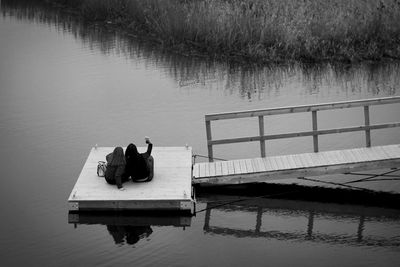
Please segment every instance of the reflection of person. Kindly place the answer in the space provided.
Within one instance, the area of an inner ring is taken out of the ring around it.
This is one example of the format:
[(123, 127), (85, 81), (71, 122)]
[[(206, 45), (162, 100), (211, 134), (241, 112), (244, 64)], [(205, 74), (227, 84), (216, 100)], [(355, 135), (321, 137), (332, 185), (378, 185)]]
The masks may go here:
[(123, 151), (124, 150), (120, 147), (116, 147), (113, 152), (109, 154), (106, 156), (107, 164), (107, 168), (105, 174), (105, 179), (108, 183), (113, 185), (117, 185), (118, 189), (123, 190), (124, 190), (122, 183), (128, 180), (128, 178), (123, 175), (125, 170), (126, 163)]
[(146, 142), (148, 145), (147, 151), (144, 153), (139, 153), (135, 144), (129, 144), (125, 152), (126, 165), (125, 172), (125, 176), (131, 177), (132, 181), (137, 182), (146, 182), (151, 181), (154, 175), (154, 160), (151, 154), (152, 148), (153, 146), (148, 137), (146, 137)]
[(132, 245), (136, 243), (141, 239), (143, 238), (147, 238), (153, 232), (150, 226), (133, 226), (111, 225), (107, 225), (107, 229), (112, 236), (114, 240), (115, 244), (124, 244), (125, 241), (128, 245)]

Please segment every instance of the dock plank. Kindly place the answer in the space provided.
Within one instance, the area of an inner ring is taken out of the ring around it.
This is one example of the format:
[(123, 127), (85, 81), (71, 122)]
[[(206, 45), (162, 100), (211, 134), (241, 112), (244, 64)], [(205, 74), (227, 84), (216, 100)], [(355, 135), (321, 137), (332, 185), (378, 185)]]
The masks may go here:
[(311, 156), (310, 153), (305, 153), (303, 157), (302, 157), (304, 160), (306, 164), (306, 167), (311, 167), (315, 165)]
[(305, 167), (303, 163), (301, 162), (300, 157), (299, 155), (292, 155), (294, 160), (295, 160), (296, 164), (296, 166), (300, 167), (298, 168), (303, 168)]
[(369, 157), (364, 153), (362, 152), (365, 152), (360, 149), (354, 149), (353, 152), (354, 150), (354, 154), (356, 154), (360, 162), (366, 162), (370, 161)]
[(199, 177), (200, 171), (200, 165), (198, 164), (194, 164), (193, 167), (192, 176), (196, 178), (197, 177)]
[(245, 161), (243, 160), (239, 160), (240, 167), (241, 169), (241, 173), (244, 174), (248, 173)]
[(354, 163), (355, 161), (354, 159), (351, 155), (347, 150), (343, 150), (342, 152), (341, 150), (341, 153), (347, 163)]
[(211, 176), (210, 173), (210, 164), (205, 163), (204, 165), (205, 165), (204, 171), (205, 175), (206, 176), (210, 177)]
[(386, 146), (384, 149), (387, 155), (388, 154), (391, 158), (395, 158), (399, 156), (400, 154), (400, 150), (398, 146), (390, 145), (392, 146)]
[(372, 151), (381, 159), (389, 159), (390, 157), (386, 155), (386, 152), (385, 154), (381, 147), (371, 147)]
[(280, 168), (280, 170), (285, 169), (285, 165), (280, 156), (277, 156), (273, 158), (275, 161), (277, 165), (279, 171)]
[(245, 163), (246, 167), (248, 173), (255, 172), (255, 171), (252, 164), (251, 159), (245, 159)]
[(222, 165), (221, 161), (217, 161), (216, 163), (215, 161), (215, 175), (217, 176), (221, 176), (222, 174)]
[(209, 174), (210, 178), (212, 176), (216, 176), (216, 169), (215, 164), (216, 164), (215, 162), (211, 162), (209, 165)]
[(228, 169), (228, 175), (232, 175), (235, 174), (234, 164), (233, 161), (224, 161), (227, 163)]
[(226, 161), (221, 161), (222, 173), (222, 175), (227, 175), (229, 174), (228, 167), (228, 162)]
[(289, 163), (289, 164), (293, 170), (294, 169), (299, 168), (295, 161), (293, 157), (293, 155), (287, 155), (286, 157)]
[(309, 166), (321, 166), (323, 165), (321, 159), (320, 153), (310, 153), (308, 154), (312, 160), (312, 165)]
[(263, 158), (264, 163), (267, 169), (267, 171), (270, 171), (277, 170), (277, 166), (275, 165), (275, 161), (274, 163), (273, 157), (265, 157), (267, 158)]
[(256, 158), (256, 160), (259, 164), (260, 170), (260, 172), (263, 172), (267, 171), (267, 166), (266, 168), (265, 161), (261, 158)]
[(235, 160), (233, 161), (234, 165), (235, 174), (241, 174), (242, 172), (240, 164), (240, 161), (239, 160)]

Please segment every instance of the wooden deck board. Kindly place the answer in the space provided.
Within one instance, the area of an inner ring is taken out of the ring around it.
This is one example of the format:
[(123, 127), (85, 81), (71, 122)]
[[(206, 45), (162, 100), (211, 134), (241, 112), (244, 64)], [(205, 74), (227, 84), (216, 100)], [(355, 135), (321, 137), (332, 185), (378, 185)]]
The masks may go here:
[(306, 175), (309, 176), (338, 173), (342, 173), (357, 170), (375, 169), (393, 167), (400, 167), (400, 145), (385, 146), (366, 148), (359, 148), (343, 150), (329, 151), (280, 156), (274, 156), (263, 158), (236, 160), (226, 162), (228, 169), (234, 169), (234, 175), (230, 170), (228, 175), (223, 175), (215, 179), (205, 176), (194, 177), (193, 183), (206, 184), (228, 184), (252, 182), (261, 182), (269, 179), (272, 180), (302, 176)]
[(391, 145), (389, 146), (384, 147), (384, 149), (390, 157), (395, 157), (398, 153), (399, 148), (397, 146), (397, 150), (395, 146)]
[(242, 173), (240, 164), (239, 160), (235, 160), (233, 161), (234, 165), (235, 174), (240, 174)]
[[(192, 171), (192, 148), (178, 147), (163, 148), (159, 147), (153, 147), (152, 155), (154, 158), (154, 177), (151, 182), (143, 183), (133, 183), (130, 181), (123, 183), (125, 190), (121, 191), (117, 189), (116, 185), (108, 185), (103, 177), (98, 177), (96, 172), (98, 161), (105, 161), (105, 156), (113, 150), (113, 147), (101, 147), (92, 149), (72, 191), (68, 200), (71, 210), (92, 209), (108, 209), (112, 210), (129, 209), (186, 209), (186, 207), (180, 206), (182, 202), (192, 203), (191, 196), (192, 185), (191, 181)], [(209, 165), (195, 165), (193, 174), (202, 174), (201, 168)], [(147, 148), (138, 148), (139, 152), (143, 152)]]
[(235, 173), (234, 165), (232, 161), (226, 161), (228, 168), (228, 175), (234, 175)]
[(305, 167), (303, 163), (301, 161), (299, 156), (297, 155), (292, 155), (296, 163), (296, 164), (299, 168), (303, 168)]
[(228, 167), (228, 162), (226, 161), (221, 161), (222, 175), (227, 175), (229, 174)]
[(241, 173), (248, 173), (246, 165), (244, 160), (239, 160), (239, 164), (241, 169)]
[(222, 174), (222, 165), (221, 161), (217, 161), (216, 163), (215, 161), (215, 166), (216, 176), (221, 176)]
[(200, 173), (200, 165), (198, 164), (194, 164), (196, 165), (193, 165), (192, 175), (195, 177), (199, 177)]
[(265, 172), (267, 169), (267, 167), (264, 160), (261, 158), (260, 158), (255, 159), (259, 162), (260, 170), (260, 172)]
[(245, 163), (247, 171), (247, 172), (251, 173), (249, 172), (253, 173), (251, 172), (256, 172), (254, 169), (250, 159), (245, 159)]
[(216, 171), (215, 164), (217, 163), (213, 162), (209, 164), (209, 176), (216, 176)]
[(273, 157), (266, 157), (268, 158), (264, 158), (263, 160), (266, 166), (267, 170), (273, 171), (271, 170), (277, 170), (278, 168), (274, 160), (273, 161)]

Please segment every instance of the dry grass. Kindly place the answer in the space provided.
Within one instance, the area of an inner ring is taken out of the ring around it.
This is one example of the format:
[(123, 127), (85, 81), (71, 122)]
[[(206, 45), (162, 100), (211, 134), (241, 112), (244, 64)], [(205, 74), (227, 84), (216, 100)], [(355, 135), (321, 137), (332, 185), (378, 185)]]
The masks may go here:
[[(195, 51), (203, 54), (233, 58), (240, 58), (255, 61), (285, 61), (289, 60), (312, 61), (335, 60), (351, 61), (364, 60), (379, 60), (383, 58), (400, 58), (400, 0), (249, 0), (83, 0), (72, 2), (87, 20), (108, 21), (122, 26), (131, 31), (144, 33), (155, 38), (167, 46), (180, 51)], [(70, 5), (71, 1), (60, 0)]]

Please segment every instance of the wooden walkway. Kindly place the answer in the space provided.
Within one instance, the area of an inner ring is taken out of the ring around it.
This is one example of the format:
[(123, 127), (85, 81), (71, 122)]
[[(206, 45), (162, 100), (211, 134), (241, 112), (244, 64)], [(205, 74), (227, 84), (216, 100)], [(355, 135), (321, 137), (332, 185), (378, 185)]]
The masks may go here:
[[(371, 147), (371, 131), (381, 129), (400, 127), (400, 122), (394, 122), (378, 124), (371, 124), (370, 119), (371, 106), (394, 104), (400, 104), (400, 96), (391, 97), (310, 105), (295, 106), (256, 110), (211, 114), (205, 116), (206, 131), (209, 163), (198, 163), (193, 166), (193, 184), (236, 184), (258, 182), (274, 179), (291, 178), (340, 173), (361, 170), (400, 167), (400, 145), (379, 146)], [(212, 138), (211, 122), (239, 118), (256, 118), (258, 122), (259, 135), (253, 136), (216, 140)], [(273, 134), (267, 134), (264, 125), (265, 117), (295, 113), (309, 113), (312, 127), (309, 131)], [(239, 143), (242, 142), (260, 142), (261, 157), (258, 158), (213, 162), (213, 145)], [(351, 111), (360, 107), (365, 119), (358, 125), (344, 128), (318, 129), (318, 112), (322, 111), (326, 112), (331, 110), (344, 109)], [(266, 157), (266, 141), (311, 136), (313, 140), (313, 153)], [(319, 152), (319, 135), (347, 133), (365, 131), (365, 148), (358, 148), (342, 150)]]
[[(124, 183), (124, 191), (118, 190), (116, 186), (107, 184), (104, 177), (97, 177), (97, 167), (98, 161), (104, 161), (107, 154), (113, 151), (114, 147), (100, 147), (92, 149), (68, 200), (70, 211), (101, 210), (165, 210), (192, 211), (194, 204), (192, 197), (191, 171), (192, 163), (192, 149), (189, 147), (153, 147), (152, 155), (154, 158), (154, 177), (151, 182), (141, 183), (133, 183), (129, 181)], [(138, 147), (139, 152), (143, 152), (148, 148), (142, 147)]]
[(193, 168), (193, 184), (237, 184), (259, 182), (270, 180), (311, 176), (328, 174), (341, 173), (360, 170), (389, 168), (400, 166), (400, 145), (389, 145), (387, 146), (379, 146), (367, 148), (360, 148), (312, 153), (308, 153), (260, 158), (245, 159), (213, 162), (196, 163)]

